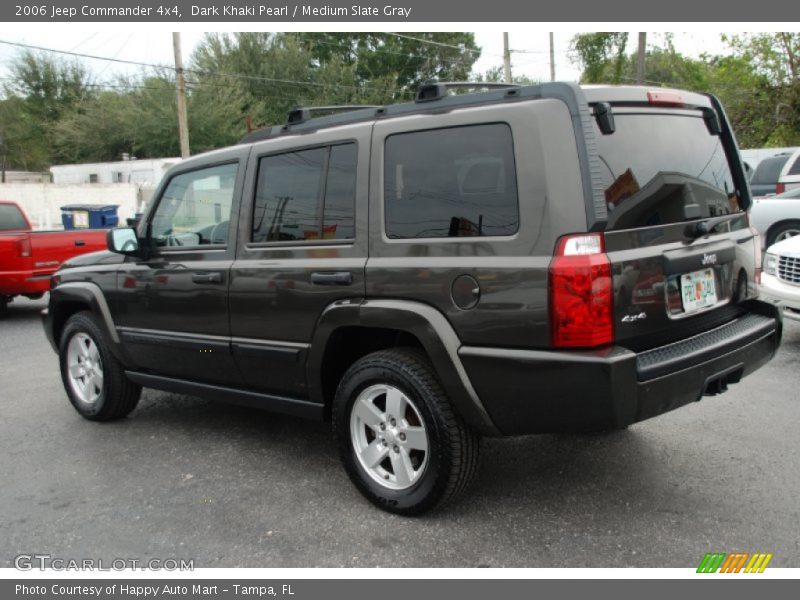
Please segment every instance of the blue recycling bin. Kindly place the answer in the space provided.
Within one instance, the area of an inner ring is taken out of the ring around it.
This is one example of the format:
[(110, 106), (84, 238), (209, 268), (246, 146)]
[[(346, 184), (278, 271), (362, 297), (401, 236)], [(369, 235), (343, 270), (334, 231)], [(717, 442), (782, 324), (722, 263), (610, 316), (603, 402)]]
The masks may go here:
[(119, 205), (101, 205), (75, 204), (61, 207), (62, 224), (65, 230), (84, 229), (96, 229), (111, 228), (117, 226), (119, 219), (117, 212)]

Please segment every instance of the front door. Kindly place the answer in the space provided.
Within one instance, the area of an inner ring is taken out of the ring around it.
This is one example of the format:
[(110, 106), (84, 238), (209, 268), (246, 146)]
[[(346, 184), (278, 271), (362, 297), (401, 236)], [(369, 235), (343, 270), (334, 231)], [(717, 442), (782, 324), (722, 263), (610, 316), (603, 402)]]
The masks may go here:
[(220, 156), (220, 162), (175, 173), (161, 188), (154, 214), (150, 213), (145, 228), (150, 231), (151, 255), (147, 261), (128, 259), (119, 274), (115, 321), (123, 343), (137, 369), (154, 374), (216, 384), (241, 385), (241, 378), (231, 355), (228, 298), (231, 266), (235, 251), (236, 213), (246, 165), (246, 151), (236, 149)]

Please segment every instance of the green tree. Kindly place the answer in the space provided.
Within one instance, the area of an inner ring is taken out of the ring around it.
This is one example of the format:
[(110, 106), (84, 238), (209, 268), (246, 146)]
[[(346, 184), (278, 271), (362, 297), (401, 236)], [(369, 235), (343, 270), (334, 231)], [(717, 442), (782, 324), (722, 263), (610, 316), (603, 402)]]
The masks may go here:
[(434, 79), (442, 81), (462, 81), (468, 79), (474, 63), (480, 55), (480, 49), (475, 43), (474, 34), (459, 32), (424, 32), (405, 34), (381, 33), (310, 33), (301, 35), (301, 40), (307, 45), (317, 64), (324, 64), (336, 56), (348, 65), (354, 65), (359, 82), (365, 84), (390, 74), (394, 75), (395, 85), (399, 90), (414, 92), (422, 82)]
[(571, 59), (581, 65), (583, 72), (581, 78), (582, 83), (620, 83), (627, 58), (626, 53), (628, 33), (624, 32), (595, 32), (575, 35), (570, 43), (570, 53)]
[(728, 42), (735, 58), (752, 66), (750, 81), (739, 81), (738, 93), (740, 100), (746, 104), (758, 105), (752, 115), (758, 127), (754, 131), (754, 141), (761, 140), (757, 145), (772, 146), (800, 145), (800, 33), (778, 32), (736, 36), (722, 36)]
[(90, 76), (87, 69), (79, 62), (60, 60), (48, 54), (25, 50), (11, 60), (8, 82), (2, 87), (6, 98), (4, 110), (5, 135), (11, 161), (23, 168), (34, 170), (43, 169), (60, 158), (53, 147), (53, 128), (62, 115), (93, 94)]

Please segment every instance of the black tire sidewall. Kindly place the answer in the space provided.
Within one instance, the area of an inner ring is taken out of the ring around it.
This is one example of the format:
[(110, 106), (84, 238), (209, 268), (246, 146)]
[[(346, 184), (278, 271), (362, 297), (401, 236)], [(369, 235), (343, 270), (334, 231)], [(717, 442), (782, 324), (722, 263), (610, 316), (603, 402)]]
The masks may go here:
[[(359, 490), (374, 503), (385, 510), (408, 515), (418, 514), (435, 505), (446, 489), (449, 475), (449, 446), (444, 437), (444, 429), (431, 406), (435, 400), (428, 397), (430, 392), (427, 385), (387, 360), (381, 366), (375, 365), (361, 367), (357, 364), (344, 377), (336, 395), (334, 422), (341, 459), (349, 476)], [(413, 401), (424, 422), (429, 444), (427, 462), (423, 475), (412, 487), (402, 490), (393, 490), (382, 486), (367, 474), (356, 457), (351, 439), (350, 426), (351, 411), (357, 397), (365, 388), (377, 384), (389, 384), (398, 388)]]
[[(68, 320), (60, 339), (59, 350), (59, 360), (62, 379), (65, 390), (71, 403), (81, 415), (90, 419), (101, 416), (111, 396), (112, 375), (110, 370), (112, 357), (106, 343), (102, 332), (88, 313), (79, 313)], [(75, 396), (69, 377), (67, 358), (67, 352), (69, 344), (73, 337), (79, 333), (83, 333), (89, 336), (97, 347), (102, 362), (103, 376), (103, 387), (101, 395), (96, 402), (91, 404), (84, 402)]]
[(771, 233), (770, 238), (767, 243), (767, 248), (768, 248), (777, 242), (777, 237), (783, 233), (788, 230), (800, 230), (800, 222), (792, 221), (787, 222), (780, 226)]

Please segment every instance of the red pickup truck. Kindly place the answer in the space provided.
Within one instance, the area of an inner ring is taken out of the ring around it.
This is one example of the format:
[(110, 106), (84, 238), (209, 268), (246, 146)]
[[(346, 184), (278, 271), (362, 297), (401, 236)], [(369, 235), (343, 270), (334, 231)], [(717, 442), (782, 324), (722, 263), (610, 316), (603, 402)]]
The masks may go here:
[(107, 230), (41, 231), (34, 232), (25, 214), (15, 202), (0, 200), (0, 317), (4, 314), (10, 301), (17, 295), (23, 295), (35, 299), (41, 297), (49, 288), (49, 279), (62, 263), (73, 256), (107, 248), (106, 239)]

